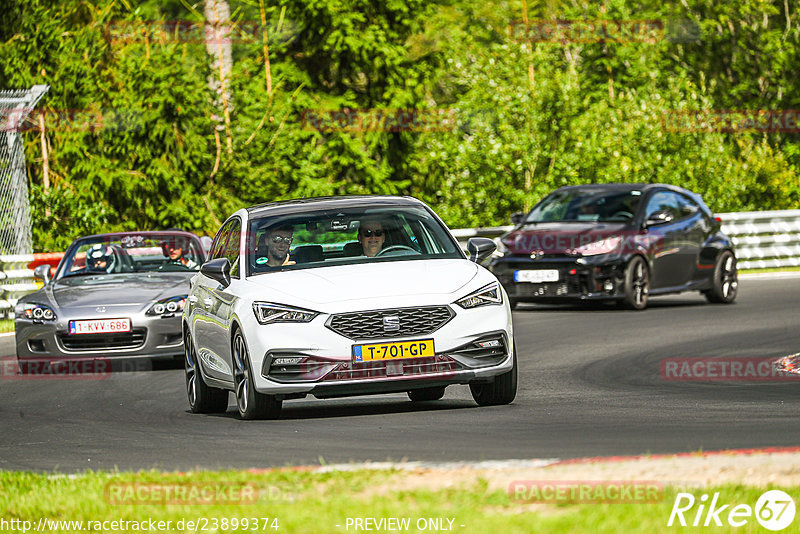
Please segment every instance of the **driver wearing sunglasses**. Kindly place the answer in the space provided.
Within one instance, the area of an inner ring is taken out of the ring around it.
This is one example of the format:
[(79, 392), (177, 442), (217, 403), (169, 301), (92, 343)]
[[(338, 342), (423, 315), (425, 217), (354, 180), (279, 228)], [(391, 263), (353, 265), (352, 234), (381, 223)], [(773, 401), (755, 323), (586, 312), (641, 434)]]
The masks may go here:
[(385, 241), (385, 232), (382, 224), (379, 220), (371, 219), (366, 219), (361, 222), (358, 232), (358, 241), (362, 246), (365, 257), (375, 257), (381, 250)]
[(279, 267), (283, 265), (293, 265), (295, 262), (289, 260), (289, 248), (293, 240), (293, 229), (290, 227), (277, 228), (268, 233), (266, 237), (267, 251), (268, 260), (266, 264), (270, 267)]

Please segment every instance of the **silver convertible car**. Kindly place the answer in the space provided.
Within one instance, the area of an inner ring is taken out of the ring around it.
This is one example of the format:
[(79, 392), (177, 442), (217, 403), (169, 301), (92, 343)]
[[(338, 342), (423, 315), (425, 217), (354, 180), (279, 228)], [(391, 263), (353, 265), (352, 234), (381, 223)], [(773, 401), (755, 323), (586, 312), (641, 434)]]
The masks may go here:
[(67, 249), (51, 280), (49, 265), (40, 265), (34, 274), (46, 283), (43, 288), (20, 299), (15, 308), (16, 353), (22, 371), (34, 363), (38, 365), (68, 360), (100, 358), (156, 358), (181, 356), (184, 352), (180, 318), (189, 289), (189, 280), (206, 258), (198, 237), (188, 232), (154, 232), (107, 233), (80, 238)]
[(433, 401), (442, 398), (448, 385), (466, 384), (479, 405), (498, 405), (512, 403), (517, 389), (517, 359), (508, 297), (494, 275), (477, 263), (495, 251), (494, 241), (475, 237), (468, 243), (469, 260), (445, 225), (425, 203), (409, 197), (365, 196), (297, 200), (266, 204), (237, 211), (222, 225), (211, 246), (210, 259), (193, 279), (184, 314), (185, 373), (189, 404), (194, 413), (226, 412), (229, 392), (233, 390), (241, 419), (278, 418), (284, 400), (301, 398), (310, 394), (318, 398), (406, 392), (412, 401)]

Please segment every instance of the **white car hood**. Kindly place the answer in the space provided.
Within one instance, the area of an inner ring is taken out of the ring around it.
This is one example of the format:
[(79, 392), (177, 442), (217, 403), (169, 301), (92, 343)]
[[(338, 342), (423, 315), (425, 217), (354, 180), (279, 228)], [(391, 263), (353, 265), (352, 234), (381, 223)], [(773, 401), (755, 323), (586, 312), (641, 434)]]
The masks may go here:
[(291, 303), (300, 301), (323, 304), (352, 301), (378, 300), (421, 295), (442, 295), (455, 293), (468, 284), (478, 273), (479, 267), (473, 262), (463, 259), (442, 259), (387, 262), (316, 268), (258, 275), (248, 279), (254, 286), (253, 300), (264, 298)]

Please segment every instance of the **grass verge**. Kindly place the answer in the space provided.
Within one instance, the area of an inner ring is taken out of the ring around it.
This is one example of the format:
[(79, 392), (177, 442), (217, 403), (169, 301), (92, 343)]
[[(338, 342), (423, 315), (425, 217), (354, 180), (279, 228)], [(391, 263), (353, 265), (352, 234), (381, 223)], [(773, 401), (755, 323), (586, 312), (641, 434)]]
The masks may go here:
[(740, 269), (738, 273), (765, 273), (788, 272), (795, 272), (800, 271), (800, 267), (781, 267), (777, 268), (769, 268), (747, 269)]
[[(393, 529), (406, 532), (521, 533), (539, 532), (604, 533), (649, 533), (679, 530), (683, 532), (709, 532), (703, 525), (705, 510), (698, 528), (667, 527), (667, 523), (678, 491), (676, 487), (665, 487), (662, 499), (652, 503), (620, 504), (596, 503), (574, 504), (546, 504), (516, 501), (503, 489), (491, 489), (485, 479), (479, 479), (463, 487), (403, 488), (397, 472), (365, 470), (329, 473), (289, 470), (277, 470), (266, 472), (229, 471), (162, 474), (158, 472), (122, 473), (90, 472), (67, 476), (14, 472), (0, 472), (0, 519), (27, 521), (33, 531), (44, 517), (47, 532), (103, 531), (136, 531), (132, 524), (112, 525), (110, 521), (149, 522), (149, 528), (163, 520), (161, 532), (215, 531), (220, 532), (253, 532), (343, 533), (368, 530), (355, 528), (355, 518), (408, 520), (407, 527)], [(711, 488), (688, 490), (699, 500), (701, 495), (719, 493), (719, 505), (732, 504), (720, 517), (725, 526), (709, 529), (714, 532), (731, 531), (726, 522), (728, 511), (737, 504), (748, 504), (752, 509), (765, 489), (740, 485), (725, 485)], [(211, 489), (212, 503), (189, 502), (188, 496), (170, 504), (164, 504), (154, 497), (177, 496), (180, 487), (198, 497), (202, 488)], [(218, 489), (243, 486), (256, 490), (255, 502), (231, 502), (229, 493)], [(752, 515), (737, 532), (764, 531)], [(690, 525), (695, 519), (696, 505), (685, 516)], [(83, 525), (56, 524), (52, 521), (82, 521)], [(800, 487), (782, 488), (791, 495), (798, 495)], [(371, 525), (373, 531), (391, 531)], [(6, 522), (0, 529), (6, 532), (10, 524)]]
[(0, 319), (0, 333), (14, 332), (14, 321), (10, 319)]

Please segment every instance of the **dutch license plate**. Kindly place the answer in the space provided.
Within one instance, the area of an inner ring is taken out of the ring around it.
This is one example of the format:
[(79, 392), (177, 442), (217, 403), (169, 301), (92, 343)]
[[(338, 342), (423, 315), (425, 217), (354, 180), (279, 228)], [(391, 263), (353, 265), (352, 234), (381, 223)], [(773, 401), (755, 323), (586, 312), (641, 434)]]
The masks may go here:
[(128, 318), (120, 318), (118, 319), (86, 320), (74, 320), (69, 322), (69, 334), (91, 334), (106, 333), (131, 332), (131, 320)]
[(382, 360), (392, 360), (413, 358), (435, 356), (434, 339), (427, 339), (425, 340), (407, 341), (372, 344), (358, 345), (353, 345), (353, 362), (362, 362)]
[(514, 280), (517, 282), (539, 283), (552, 282), (557, 282), (559, 279), (559, 271), (554, 269), (552, 270), (544, 270), (540, 269), (538, 270), (519, 270), (514, 272)]

